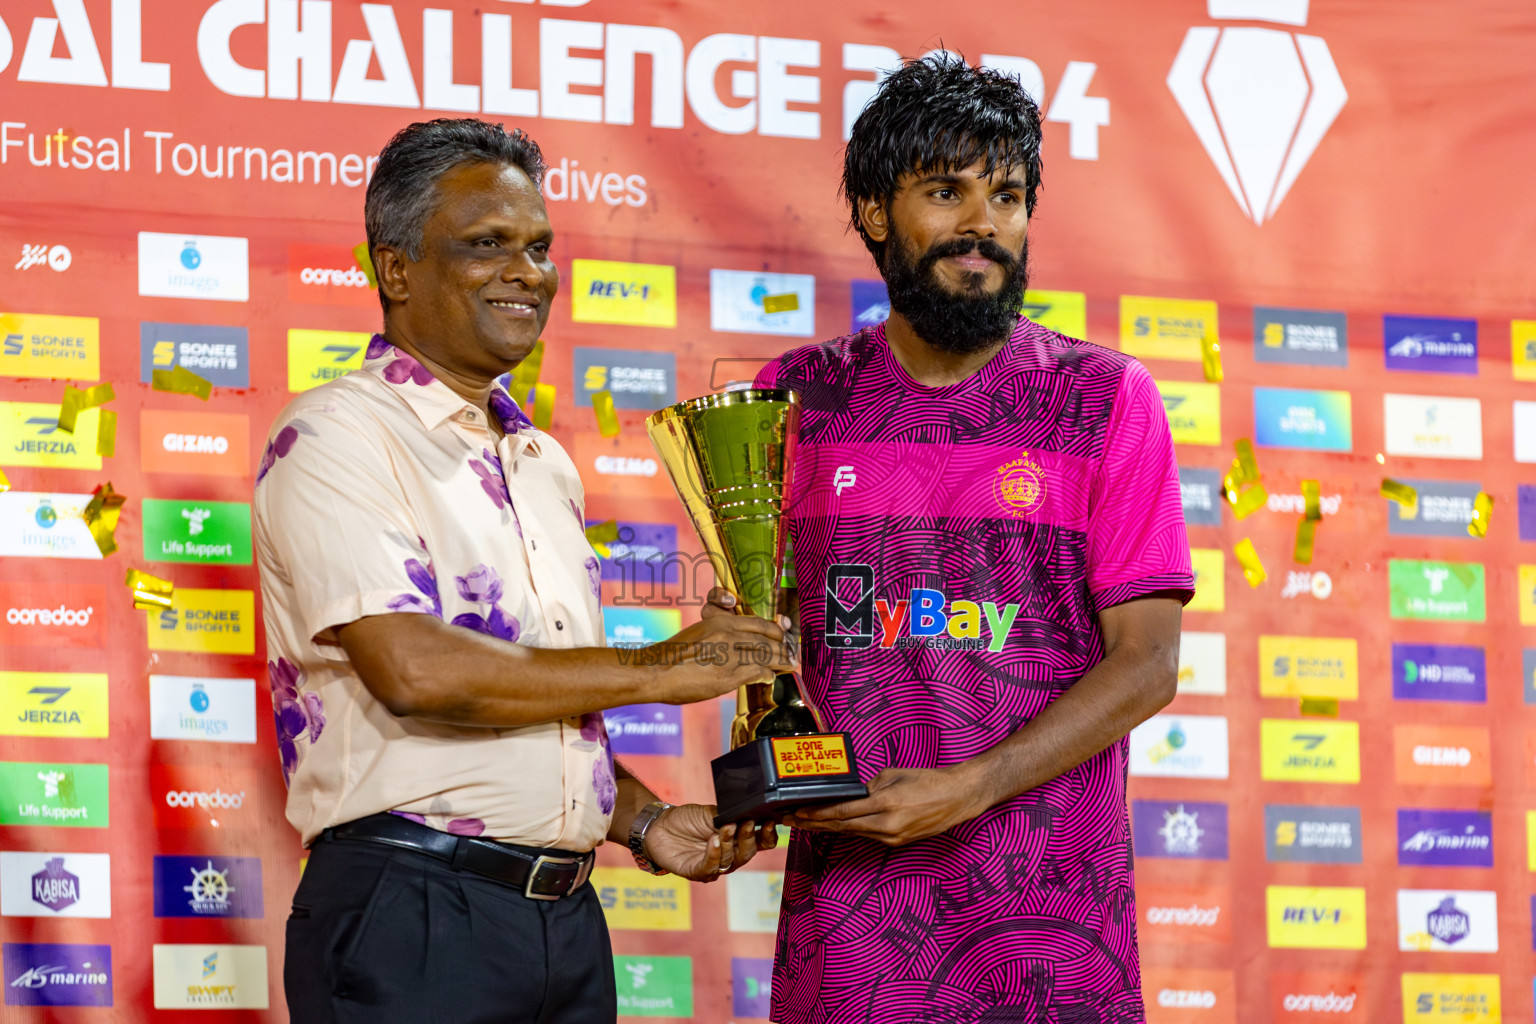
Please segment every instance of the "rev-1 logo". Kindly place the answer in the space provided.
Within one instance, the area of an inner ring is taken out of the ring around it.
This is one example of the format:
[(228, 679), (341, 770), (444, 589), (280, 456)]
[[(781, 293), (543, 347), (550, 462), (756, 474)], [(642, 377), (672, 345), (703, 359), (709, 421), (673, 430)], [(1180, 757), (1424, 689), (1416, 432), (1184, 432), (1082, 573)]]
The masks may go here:
[(835, 564), (828, 567), (825, 580), (825, 605), (823, 639), (828, 647), (846, 649), (863, 649), (872, 646), (874, 639), (874, 585), (872, 568), (866, 565), (848, 564)]

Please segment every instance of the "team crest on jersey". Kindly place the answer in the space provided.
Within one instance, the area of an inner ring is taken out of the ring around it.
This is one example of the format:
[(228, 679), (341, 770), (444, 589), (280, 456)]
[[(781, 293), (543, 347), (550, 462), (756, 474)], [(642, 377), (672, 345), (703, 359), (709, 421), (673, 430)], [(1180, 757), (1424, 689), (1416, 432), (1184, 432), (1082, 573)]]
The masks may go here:
[(1013, 518), (1026, 518), (1037, 510), (1043, 502), (1046, 491), (1046, 480), (1044, 470), (1030, 456), (1026, 450), (1020, 457), (999, 467), (994, 483), (994, 493), (1001, 508)]

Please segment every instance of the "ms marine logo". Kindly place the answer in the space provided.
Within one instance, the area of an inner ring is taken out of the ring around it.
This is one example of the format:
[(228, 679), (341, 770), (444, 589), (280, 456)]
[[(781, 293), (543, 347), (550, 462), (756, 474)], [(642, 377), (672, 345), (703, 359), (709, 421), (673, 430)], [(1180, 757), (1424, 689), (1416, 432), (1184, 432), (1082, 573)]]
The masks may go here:
[(1030, 456), (1026, 450), (1020, 457), (999, 467), (994, 483), (994, 492), (1000, 508), (1013, 518), (1026, 518), (1036, 511), (1043, 502), (1046, 492), (1046, 479), (1044, 471)]

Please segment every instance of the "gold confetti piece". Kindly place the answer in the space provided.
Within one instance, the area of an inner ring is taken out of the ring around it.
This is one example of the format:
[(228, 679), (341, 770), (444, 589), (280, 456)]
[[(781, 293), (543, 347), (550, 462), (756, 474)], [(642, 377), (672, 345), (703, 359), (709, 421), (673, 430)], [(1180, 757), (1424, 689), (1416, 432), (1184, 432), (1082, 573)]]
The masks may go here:
[(592, 395), (593, 408), (599, 427), (600, 436), (607, 438), (617, 436), (620, 432), (620, 424), (615, 409), (612, 394), (608, 389), (596, 391)]
[(1205, 335), (1201, 340), (1201, 356), (1205, 380), (1217, 384), (1223, 380), (1223, 368), (1219, 342), (1214, 338)]
[(1250, 538), (1245, 537), (1234, 546), (1234, 552), (1242, 568), (1246, 580), (1252, 588), (1256, 588), (1267, 579), (1267, 573), (1261, 560)]
[(1416, 489), (1409, 485), (1387, 478), (1383, 478), (1379, 490), (1380, 495), (1399, 504), (1400, 508), (1400, 519), (1414, 519), (1417, 515), (1417, 494)]
[(95, 489), (91, 500), (82, 512), (82, 518), (87, 525), (104, 558), (116, 551), (115, 534), (122, 506), (126, 503), (126, 497), (114, 491), (110, 482), (106, 482)]
[(512, 373), (512, 378), (509, 391), (514, 400), (521, 406), (527, 402), (529, 392), (534, 388), (540, 377), (544, 344), (543, 339), (536, 341), (531, 351)]
[(131, 590), (134, 607), (139, 610), (152, 611), (167, 609), (172, 606), (174, 590), (172, 583), (136, 569), (128, 568), (124, 582)]
[(65, 386), (57, 428), (71, 434), (75, 431), (78, 414), (86, 410), (100, 406), (116, 398), (111, 382), (104, 382), (90, 388), (82, 390), (69, 385)]
[(1315, 522), (1320, 521), (1322, 516), (1320, 501), (1320, 482), (1316, 480), (1302, 480), (1300, 485), (1305, 504), (1304, 511), (1304, 520)]
[(1300, 702), (1300, 715), (1308, 717), (1321, 717), (1338, 718), (1341, 704), (1337, 698), (1325, 697), (1301, 697)]
[(117, 412), (103, 409), (100, 413), (96, 444), (96, 454), (101, 457), (113, 457), (115, 453), (115, 444), (117, 424)]
[(364, 275), (370, 287), (374, 289), (378, 289), (378, 283), (375, 268), (371, 258), (368, 243), (364, 241), (353, 248), (352, 253), (357, 267)]
[(1315, 537), (1317, 521), (1305, 518), (1301, 518), (1298, 523), (1293, 558), (1296, 563), (1304, 565), (1310, 565), (1313, 559)]
[(6, 493), (10, 488), (10, 483), (3, 471), (0, 471), (0, 493)]
[(1256, 482), (1248, 485), (1238, 496), (1237, 500), (1233, 502), (1235, 515), (1240, 521), (1266, 505), (1268, 500), (1268, 494), (1262, 483)]
[(797, 293), (786, 293), (777, 295), (770, 295), (763, 298), (764, 313), (773, 314), (783, 312), (797, 311), (800, 307)]
[(178, 364), (171, 371), (159, 370), (152, 370), (152, 390), (165, 392), (191, 395), (205, 401), (210, 398), (213, 386), (209, 381)]
[(1239, 483), (1247, 483), (1259, 480), (1260, 474), (1251, 440), (1247, 438), (1240, 438), (1233, 442), (1237, 457), (1233, 467), (1239, 471)]
[(600, 557), (606, 558), (612, 557), (607, 544), (617, 540), (619, 536), (618, 526), (616, 520), (609, 520), (586, 528), (585, 533), (586, 538)]
[(556, 389), (554, 385), (539, 383), (534, 386), (535, 397), (532, 421), (538, 429), (547, 431), (551, 428), (553, 410), (556, 394)]
[(1472, 517), (1468, 524), (1469, 535), (1480, 539), (1485, 537), (1488, 527), (1494, 502), (1492, 497), (1485, 492), (1479, 491), (1475, 499)]

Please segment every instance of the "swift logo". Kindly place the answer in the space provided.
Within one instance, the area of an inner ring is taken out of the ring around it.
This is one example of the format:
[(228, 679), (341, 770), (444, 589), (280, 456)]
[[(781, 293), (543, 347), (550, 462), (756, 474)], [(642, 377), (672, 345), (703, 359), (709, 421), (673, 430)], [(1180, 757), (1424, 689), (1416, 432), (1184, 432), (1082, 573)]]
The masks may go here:
[[(1324, 39), (1267, 28), (1198, 26), (1189, 29), (1165, 81), (1243, 213), (1259, 225), (1272, 218), (1347, 100), (1347, 92)], [(1306, 25), (1307, 0), (1208, 0), (1210, 17), (1259, 20), (1297, 26)]]
[(838, 497), (841, 497), (843, 490), (856, 484), (857, 478), (854, 467), (850, 465), (844, 465), (836, 468), (832, 483)]

